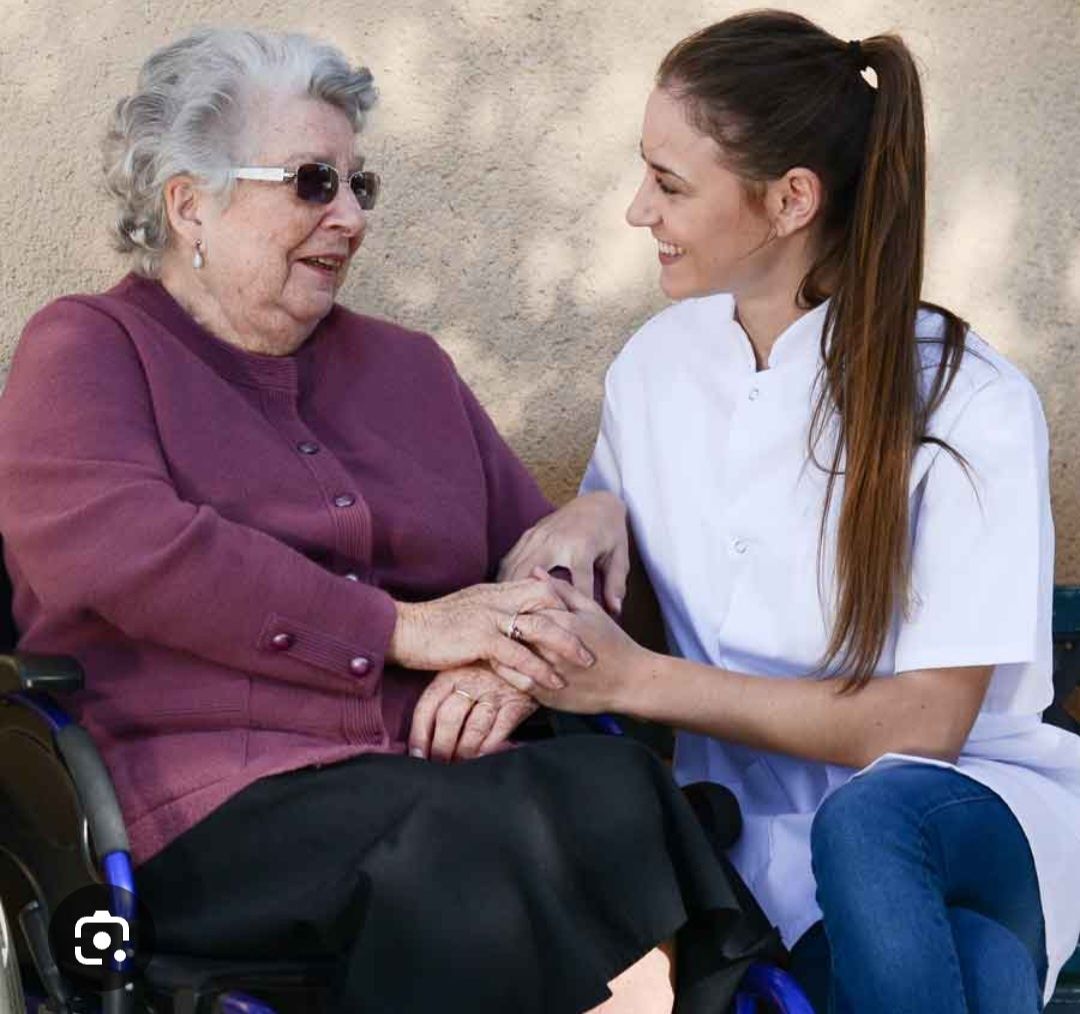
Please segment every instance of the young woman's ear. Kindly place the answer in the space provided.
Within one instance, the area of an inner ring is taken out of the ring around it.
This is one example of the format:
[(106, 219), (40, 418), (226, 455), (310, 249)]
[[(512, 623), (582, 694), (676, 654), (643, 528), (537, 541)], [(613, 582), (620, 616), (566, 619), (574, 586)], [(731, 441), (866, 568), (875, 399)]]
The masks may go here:
[(765, 202), (775, 235), (783, 238), (811, 225), (821, 211), (825, 191), (820, 178), (814, 171), (801, 167), (793, 167), (778, 179), (768, 183)]

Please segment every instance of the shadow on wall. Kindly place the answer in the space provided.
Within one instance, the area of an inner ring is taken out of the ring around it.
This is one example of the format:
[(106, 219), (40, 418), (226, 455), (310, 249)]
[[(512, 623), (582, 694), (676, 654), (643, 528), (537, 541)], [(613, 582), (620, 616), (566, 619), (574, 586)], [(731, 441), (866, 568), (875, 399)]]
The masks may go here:
[[(365, 141), (370, 163), (386, 176), (385, 196), (342, 298), (350, 306), (435, 333), (546, 489), (558, 501), (571, 495), (592, 446), (606, 365), (638, 323), (661, 306), (653, 242), (621, 218), (640, 174), (637, 146), (641, 110), (658, 60), (676, 39), (742, 5), (672, 0), (662, 11), (628, 0), (408, 0), (358, 11), (352, 0), (328, 0), (301, 14), (282, 0), (238, 0), (229, 6), (229, 23), (304, 30), (332, 40), (373, 68), (383, 96)], [(1080, 16), (1075, 0), (1042, 0), (1034, 11), (1008, 0), (995, 0), (993, 19), (960, 0), (846, 0), (830, 4), (788, 4), (849, 39), (895, 27), (907, 38), (923, 64), (931, 140), (929, 296), (954, 307), (1029, 373), (1042, 394), (1052, 428), (1060, 580), (1080, 580), (1080, 419), (1070, 408), (1078, 393), (1074, 322), (1080, 307), (1080, 222), (1069, 184), (1080, 157), (1080, 109), (1074, 84)], [(0, 36), (0, 101), (3, 111), (0, 213), (5, 224), (0, 299), (6, 361), (22, 321), (41, 304), (64, 291), (104, 288), (123, 270), (103, 235), (110, 210), (98, 186), (98, 139), (110, 105), (130, 88), (139, 64), (153, 48), (193, 25), (220, 22), (220, 6), (207, 0), (114, 0), (91, 12), (72, 0), (5, 0)]]

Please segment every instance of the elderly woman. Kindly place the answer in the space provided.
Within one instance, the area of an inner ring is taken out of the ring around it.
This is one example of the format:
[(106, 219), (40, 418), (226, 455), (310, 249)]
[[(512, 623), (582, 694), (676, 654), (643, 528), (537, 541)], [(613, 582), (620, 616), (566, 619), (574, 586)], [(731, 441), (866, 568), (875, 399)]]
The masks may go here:
[(164, 950), (255, 957), (341, 956), (335, 1010), (575, 1012), (606, 1002), (648, 1012), (671, 1010), (670, 956), (677, 936), (679, 1011), (718, 1010), (730, 979), (715, 932), (735, 902), (693, 815), (663, 769), (641, 748), (594, 736), (499, 750), (534, 704), (501, 678), (554, 688), (553, 659), (589, 664), (582, 643), (536, 611), (561, 605), (545, 581), (484, 585), (510, 545), (551, 508), (432, 339), (343, 309), (334, 298), (363, 239), (380, 181), (358, 158), (355, 139), (374, 94), (369, 73), (304, 37), (206, 29), (162, 48), (143, 67), (135, 93), (117, 104), (105, 146), (107, 183), (119, 206), (115, 235), (135, 270), (105, 294), (63, 297), (37, 314), (24, 331), (0, 408), (0, 519), (24, 649), (74, 653), (88, 674), (78, 710), (110, 767), (128, 824), (139, 882)]

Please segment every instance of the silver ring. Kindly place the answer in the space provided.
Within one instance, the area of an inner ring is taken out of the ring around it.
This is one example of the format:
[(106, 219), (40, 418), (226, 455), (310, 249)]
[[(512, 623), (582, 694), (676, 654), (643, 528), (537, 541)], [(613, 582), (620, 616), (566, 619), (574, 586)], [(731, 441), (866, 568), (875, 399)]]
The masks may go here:
[(472, 694), (460, 687), (456, 687), (452, 692), (454, 694), (463, 697), (471, 703), (475, 703), (476, 699)]
[(506, 634), (511, 640), (520, 641), (523, 639), (522, 634), (517, 624), (517, 620), (521, 611), (514, 611), (507, 625)]

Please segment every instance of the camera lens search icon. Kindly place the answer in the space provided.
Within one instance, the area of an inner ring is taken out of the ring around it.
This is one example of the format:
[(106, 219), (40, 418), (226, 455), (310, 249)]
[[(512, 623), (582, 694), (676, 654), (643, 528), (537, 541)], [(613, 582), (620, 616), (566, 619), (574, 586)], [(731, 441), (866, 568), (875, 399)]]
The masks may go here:
[(155, 936), (151, 915), (135, 894), (115, 886), (95, 884), (75, 890), (55, 908), (49, 923), (50, 946), (61, 973), (76, 983), (102, 993), (117, 989), (126, 989), (140, 978), (153, 953)]
[(77, 920), (75, 928), (75, 961), (84, 966), (103, 966), (105, 958), (101, 955), (111, 950), (111, 959), (118, 965), (122, 965), (130, 956), (129, 948), (121, 945), (129, 945), (131, 940), (130, 922), (122, 916), (114, 916), (108, 911), (101, 908), (89, 916), (85, 916)]

